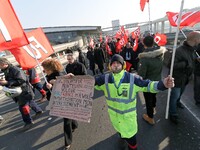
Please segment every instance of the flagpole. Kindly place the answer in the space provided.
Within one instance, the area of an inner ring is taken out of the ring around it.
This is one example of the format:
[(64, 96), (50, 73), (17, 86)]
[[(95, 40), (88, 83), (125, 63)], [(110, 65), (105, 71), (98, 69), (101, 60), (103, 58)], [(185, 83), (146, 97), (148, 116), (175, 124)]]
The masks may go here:
[[(176, 49), (177, 47), (177, 43), (179, 31), (180, 25), (182, 14), (184, 2), (184, 0), (182, 0), (179, 14), (178, 19), (178, 21), (176, 33), (174, 43), (172, 57), (170, 71), (170, 77), (172, 77), (173, 71), (174, 62)], [(171, 88), (169, 88), (168, 91), (167, 101), (166, 112), (165, 118), (168, 119), (169, 104), (170, 100)]]
[(150, 2), (148, 0), (148, 7), (149, 19), (149, 31), (151, 35), (151, 26), (150, 13)]
[(33, 49), (31, 46), (30, 44), (30, 47), (31, 49), (33, 56), (34, 54), (35, 60), (39, 68), (41, 73), (42, 73), (42, 75), (46, 83), (48, 83), (46, 78), (41, 67), (39, 62), (38, 59), (37, 59)]
[(187, 37), (183, 31), (181, 30), (183, 29), (180, 30), (184, 37), (187, 38)]

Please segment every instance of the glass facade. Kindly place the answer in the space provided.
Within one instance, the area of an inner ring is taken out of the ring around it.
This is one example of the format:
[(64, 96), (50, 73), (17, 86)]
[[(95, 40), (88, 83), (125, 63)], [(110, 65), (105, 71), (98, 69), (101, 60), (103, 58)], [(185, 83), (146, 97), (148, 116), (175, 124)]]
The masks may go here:
[(51, 44), (51, 45), (55, 45), (59, 44), (66, 43), (73, 41), (77, 36), (77, 32), (55, 32), (51, 33), (46, 33), (46, 35), (49, 40)]

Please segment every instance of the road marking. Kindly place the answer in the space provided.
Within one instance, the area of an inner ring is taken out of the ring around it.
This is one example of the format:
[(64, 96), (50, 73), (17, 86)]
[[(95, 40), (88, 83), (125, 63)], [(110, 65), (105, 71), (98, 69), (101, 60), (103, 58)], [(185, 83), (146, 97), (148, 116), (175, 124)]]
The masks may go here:
[(187, 107), (187, 105), (182, 101), (181, 101), (185, 108), (187, 108), (190, 113), (195, 117), (193, 118), (196, 118), (198, 122), (200, 122), (200, 118), (199, 117), (198, 118), (196, 114), (191, 111), (189, 107)]

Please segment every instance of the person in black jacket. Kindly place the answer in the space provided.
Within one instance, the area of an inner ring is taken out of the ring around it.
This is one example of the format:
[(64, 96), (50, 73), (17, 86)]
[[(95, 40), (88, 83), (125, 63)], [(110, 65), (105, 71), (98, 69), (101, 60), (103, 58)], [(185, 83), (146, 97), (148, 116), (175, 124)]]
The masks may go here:
[(58, 60), (54, 59), (48, 59), (44, 61), (43, 61), (41, 65), (43, 68), (44, 73), (46, 73), (46, 76), (45, 76), (47, 83), (45, 82), (43, 86), (43, 88), (46, 92), (46, 98), (49, 102), (50, 100), (52, 87), (54, 82), (55, 82), (57, 76), (65, 75), (61, 72), (63, 71), (63, 67), (61, 63)]
[(82, 63), (75, 61), (73, 54), (73, 51), (71, 50), (67, 50), (67, 57), (68, 63), (65, 68), (66, 73), (71, 73), (75, 75), (86, 75), (87, 73), (87, 71), (85, 67)]
[[(36, 113), (35, 117), (43, 112), (41, 108), (34, 102), (34, 94), (31, 87), (27, 77), (23, 71), (19, 68), (15, 66), (14, 66), (5, 58), (0, 58), (0, 68), (3, 73), (4, 71), (5, 79), (0, 79), (0, 85), (5, 86), (4, 88), (4, 92), (5, 90), (7, 96), (11, 97), (18, 105), (19, 106), (19, 110), (22, 116), (22, 118), (25, 124), (23, 128), (23, 130), (27, 130), (32, 127), (33, 121), (33, 120), (30, 113), (30, 106)], [(14, 92), (10, 89), (16, 89), (16, 91)]]
[(94, 55), (94, 51), (92, 47), (88, 47), (87, 58), (89, 61), (89, 67), (91, 71), (92, 69), (93, 75), (97, 74), (95, 72), (95, 64)]
[(195, 59), (194, 74), (194, 97), (195, 103), (196, 105), (200, 105), (200, 91), (199, 93), (200, 85), (200, 44), (199, 44), (196, 51), (195, 52), (195, 57), (196, 55)]
[(97, 45), (96, 43), (96, 46), (94, 50), (94, 58), (95, 62), (98, 66), (99, 71), (100, 69), (101, 74), (103, 74), (104, 70), (105, 56), (104, 58), (103, 50), (98, 43)]
[[(67, 50), (67, 57), (68, 63), (66, 67), (65, 66), (65, 70), (67, 73), (68, 74), (72, 73), (74, 75), (86, 75), (87, 73), (87, 71), (84, 65), (83, 64), (76, 61), (75, 60), (73, 55), (73, 51), (71, 50)], [(78, 128), (78, 122), (75, 120), (70, 119), (66, 118), (64, 118), (64, 125), (65, 145), (65, 149), (69, 149), (72, 142), (72, 132), (74, 132), (74, 130)]]
[[(57, 77), (65, 74), (63, 72), (62, 74), (63, 68), (63, 67), (61, 63), (58, 60), (54, 59), (48, 59), (43, 62), (42, 61), (42, 66), (44, 70), (44, 71), (47, 75), (46, 74), (47, 83), (45, 83), (43, 88), (47, 91), (47, 100), (49, 101), (51, 96), (51, 92), (53, 85), (55, 82)], [(64, 129), (65, 145), (65, 149), (69, 149), (72, 142), (72, 130), (76, 128), (77, 128), (77, 126), (76, 121), (74, 124), (74, 121), (70, 119), (66, 118), (62, 118), (64, 119)]]
[(78, 48), (79, 56), (78, 57), (78, 61), (83, 64), (84, 64), (85, 67), (87, 67), (86, 60), (85, 56), (80, 48)]
[[(132, 48), (130, 42), (128, 42), (120, 54), (124, 59), (124, 60), (132, 65), (131, 67), (132, 69), (134, 62), (134, 58), (133, 60), (134, 56), (134, 53)], [(131, 72), (131, 70), (130, 68), (128, 72)]]
[(173, 76), (175, 80), (175, 86), (171, 91), (169, 109), (169, 116), (171, 121), (176, 124), (178, 123), (178, 116), (176, 108), (177, 106), (179, 107), (183, 107), (180, 101), (182, 95), (184, 91), (186, 86), (189, 82), (193, 73), (194, 66), (193, 59), (194, 54), (195, 46), (199, 46), (197, 45), (200, 44), (200, 32), (196, 31), (194, 31), (189, 33), (186, 40), (181, 46), (177, 48), (175, 56), (173, 71)]

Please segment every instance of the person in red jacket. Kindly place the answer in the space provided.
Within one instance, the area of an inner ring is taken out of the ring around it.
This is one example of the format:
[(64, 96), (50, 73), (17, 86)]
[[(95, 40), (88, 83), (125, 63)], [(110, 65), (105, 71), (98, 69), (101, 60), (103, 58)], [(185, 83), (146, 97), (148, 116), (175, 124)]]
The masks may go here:
[(39, 75), (36, 71), (35, 68), (29, 68), (27, 71), (28, 76), (29, 74), (29, 81), (33, 87), (33, 90), (35, 94), (35, 89), (36, 89), (41, 93), (42, 97), (39, 101), (41, 102), (45, 101), (46, 97), (46, 92), (43, 88), (43, 84), (42, 86), (41, 81)]

